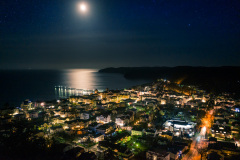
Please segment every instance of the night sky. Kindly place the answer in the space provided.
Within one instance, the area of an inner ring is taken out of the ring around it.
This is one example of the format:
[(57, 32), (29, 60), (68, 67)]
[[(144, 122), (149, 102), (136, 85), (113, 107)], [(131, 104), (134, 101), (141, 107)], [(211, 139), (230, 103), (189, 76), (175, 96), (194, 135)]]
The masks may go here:
[(88, 6), (88, 11), (84, 14), (77, 9), (78, 4), (83, 1), (77, 0), (1, 0), (0, 5), (0, 69), (51, 69), (74, 68), (96, 68), (130, 66), (179, 66), (183, 65), (200, 66), (209, 66), (240, 65), (240, 0), (86, 0), (85, 2)]

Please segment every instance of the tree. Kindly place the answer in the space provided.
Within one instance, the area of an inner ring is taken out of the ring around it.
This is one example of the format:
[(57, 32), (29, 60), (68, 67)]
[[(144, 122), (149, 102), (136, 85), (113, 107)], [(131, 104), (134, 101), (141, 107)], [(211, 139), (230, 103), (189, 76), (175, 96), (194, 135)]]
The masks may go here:
[(198, 148), (197, 147), (198, 152), (201, 156), (201, 160), (202, 160), (203, 156), (207, 150), (208, 149)]
[(78, 111), (76, 108), (72, 108), (70, 111), (72, 116), (75, 117), (77, 117)]
[(52, 117), (54, 116), (54, 111), (50, 111), (51, 118)]

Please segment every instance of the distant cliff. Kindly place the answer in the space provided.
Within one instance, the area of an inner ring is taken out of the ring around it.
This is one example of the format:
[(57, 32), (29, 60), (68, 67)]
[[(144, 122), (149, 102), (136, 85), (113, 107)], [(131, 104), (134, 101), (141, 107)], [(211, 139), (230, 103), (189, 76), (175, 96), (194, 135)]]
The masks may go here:
[(190, 84), (197, 85), (209, 91), (220, 92), (234, 92), (239, 95), (240, 91), (240, 67), (232, 67), (228, 66), (220, 67), (200, 67), (182, 66), (177, 67), (129, 67), (111, 68), (107, 68), (99, 70), (99, 72), (108, 73), (118, 73), (123, 74), (125, 78), (130, 79), (151, 79), (153, 80), (159, 78), (165, 78), (171, 81), (177, 82), (183, 84)]

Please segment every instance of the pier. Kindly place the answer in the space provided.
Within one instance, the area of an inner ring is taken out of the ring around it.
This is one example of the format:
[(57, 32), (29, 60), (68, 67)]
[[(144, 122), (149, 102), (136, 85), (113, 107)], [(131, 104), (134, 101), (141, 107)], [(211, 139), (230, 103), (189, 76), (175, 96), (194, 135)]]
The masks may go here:
[(57, 99), (60, 98), (69, 98), (71, 96), (78, 96), (89, 95), (94, 93), (94, 90), (79, 89), (63, 86), (55, 86), (55, 95)]

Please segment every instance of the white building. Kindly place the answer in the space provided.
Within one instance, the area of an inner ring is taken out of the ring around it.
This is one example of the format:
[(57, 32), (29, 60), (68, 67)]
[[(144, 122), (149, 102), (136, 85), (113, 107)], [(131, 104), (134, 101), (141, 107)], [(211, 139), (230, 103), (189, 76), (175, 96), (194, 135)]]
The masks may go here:
[(128, 119), (130, 119), (129, 116), (120, 116), (122, 117), (117, 117), (115, 120), (116, 125), (121, 126), (121, 127), (127, 125), (128, 124), (130, 120)]
[(80, 119), (84, 119), (85, 120), (89, 119), (89, 113), (80, 113)]
[(168, 120), (164, 123), (165, 129), (167, 126), (167, 128), (171, 126), (173, 126), (173, 128), (182, 129), (193, 129), (195, 127), (196, 123), (183, 121), (179, 120)]
[(164, 124), (165, 129), (169, 131), (174, 132), (172, 133), (176, 136), (180, 136), (182, 134), (187, 134), (191, 137), (195, 134), (194, 132), (194, 128), (196, 125), (196, 123), (183, 121), (179, 120), (167, 120)]
[(109, 115), (105, 116), (101, 115), (102, 116), (97, 116), (96, 118), (96, 122), (99, 123), (103, 123), (104, 124), (112, 122), (111, 121), (111, 116)]

